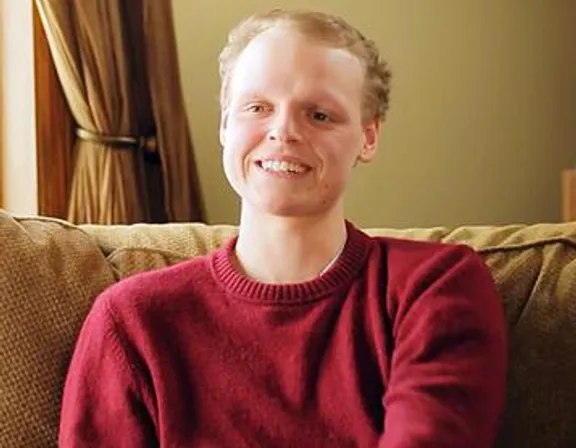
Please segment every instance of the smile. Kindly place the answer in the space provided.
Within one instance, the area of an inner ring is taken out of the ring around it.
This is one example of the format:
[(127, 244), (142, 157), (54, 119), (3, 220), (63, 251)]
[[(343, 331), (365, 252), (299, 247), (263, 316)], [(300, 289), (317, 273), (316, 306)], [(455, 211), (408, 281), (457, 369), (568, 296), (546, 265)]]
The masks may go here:
[(304, 173), (310, 169), (306, 166), (301, 164), (291, 162), (275, 160), (265, 160), (257, 162), (259, 166), (266, 171), (277, 173), (298, 174)]

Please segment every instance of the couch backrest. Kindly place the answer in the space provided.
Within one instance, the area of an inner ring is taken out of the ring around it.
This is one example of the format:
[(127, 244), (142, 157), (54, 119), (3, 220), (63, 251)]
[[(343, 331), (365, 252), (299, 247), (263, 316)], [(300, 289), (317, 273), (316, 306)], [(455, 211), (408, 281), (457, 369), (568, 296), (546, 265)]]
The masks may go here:
[[(233, 226), (208, 226), (197, 224), (140, 225), (126, 226), (73, 226), (65, 222), (43, 218), (13, 218), (0, 211), (0, 243), (2, 250), (0, 265), (0, 419), (0, 446), (21, 447), (41, 447), (56, 446), (60, 397), (67, 366), (77, 333), (95, 296), (114, 281), (144, 270), (162, 267), (212, 250), (237, 231)], [(576, 223), (526, 226), (441, 228), (401, 230), (367, 229), (370, 234), (469, 244), (481, 254), (491, 269), (503, 301), (510, 333), (510, 365), (507, 407), (500, 443), (502, 447), (576, 447), (576, 391), (571, 376), (576, 369)]]
[(54, 221), (32, 219), (14, 220), (0, 210), (0, 447), (56, 447), (61, 389), (71, 351), (80, 326), (96, 295), (114, 281), (114, 275), (102, 252), (85, 232), (67, 224)]

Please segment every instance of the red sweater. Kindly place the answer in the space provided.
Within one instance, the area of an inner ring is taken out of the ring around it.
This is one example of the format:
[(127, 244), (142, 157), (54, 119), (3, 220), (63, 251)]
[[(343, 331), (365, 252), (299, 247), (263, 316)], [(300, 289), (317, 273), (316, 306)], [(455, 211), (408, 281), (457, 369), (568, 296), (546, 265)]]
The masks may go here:
[(108, 289), (97, 299), (80, 333), (65, 386), (60, 431), (61, 447), (280, 447), (485, 448), (493, 445), (504, 400), (506, 352), (503, 310), (489, 273), (478, 255), (468, 247), (369, 237), (348, 224), (348, 240), (341, 256), (328, 272), (313, 281), (287, 285), (261, 284), (236, 273), (230, 260), (235, 240), (209, 255), (129, 278)]

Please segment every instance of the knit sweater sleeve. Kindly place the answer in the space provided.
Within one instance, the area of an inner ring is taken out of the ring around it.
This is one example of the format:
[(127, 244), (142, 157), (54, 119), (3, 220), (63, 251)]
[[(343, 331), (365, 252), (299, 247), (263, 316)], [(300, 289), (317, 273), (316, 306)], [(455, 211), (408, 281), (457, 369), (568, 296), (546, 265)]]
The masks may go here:
[(69, 448), (95, 446), (103, 448), (123, 446), (137, 447), (154, 446), (155, 435), (150, 410), (151, 401), (144, 395), (136, 373), (134, 362), (130, 357), (122, 331), (113, 316), (108, 303), (113, 293), (107, 291), (97, 299), (83, 325), (77, 341), (66, 379), (63, 395), (59, 437), (59, 445)]
[(423, 447), (462, 448), (487, 448), (493, 446), (497, 433), (505, 396), (506, 356), (505, 326), (501, 301), (497, 295), (491, 275), (481, 259), (472, 249), (454, 245), (439, 250), (405, 271), (410, 272), (395, 288), (393, 327), (394, 347), (391, 361), (390, 380), (384, 399), (386, 411), (385, 430), (379, 444), (379, 448), (419, 448)]

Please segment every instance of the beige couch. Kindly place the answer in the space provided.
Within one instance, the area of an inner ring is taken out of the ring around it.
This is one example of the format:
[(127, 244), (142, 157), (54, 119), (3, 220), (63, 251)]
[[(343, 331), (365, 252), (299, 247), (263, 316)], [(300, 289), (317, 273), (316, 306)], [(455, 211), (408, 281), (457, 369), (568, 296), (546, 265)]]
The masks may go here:
[[(146, 269), (151, 269), (210, 251), (235, 232), (235, 228), (228, 226), (206, 226), (198, 224), (137, 225), (121, 227), (87, 226), (77, 227), (64, 222), (45, 218), (14, 218), (0, 210), (0, 447), (56, 447), (61, 390), (76, 335), (95, 296), (118, 279)], [(368, 233), (466, 243), (478, 250), (492, 270), (503, 301), (510, 330), (510, 367), (506, 414), (499, 446), (548, 448), (561, 447), (576, 447), (576, 223), (523, 226), (442, 228), (407, 230), (371, 229)]]

